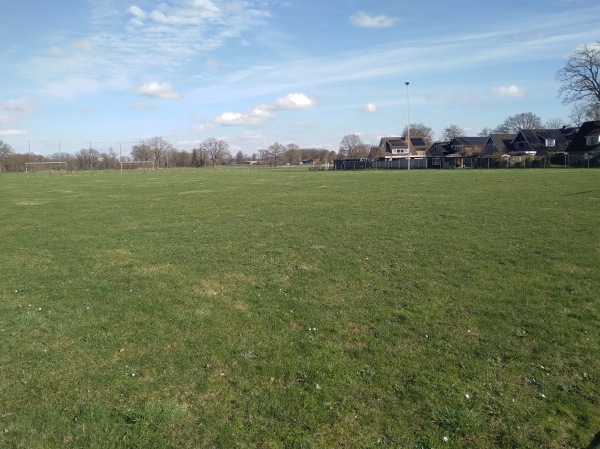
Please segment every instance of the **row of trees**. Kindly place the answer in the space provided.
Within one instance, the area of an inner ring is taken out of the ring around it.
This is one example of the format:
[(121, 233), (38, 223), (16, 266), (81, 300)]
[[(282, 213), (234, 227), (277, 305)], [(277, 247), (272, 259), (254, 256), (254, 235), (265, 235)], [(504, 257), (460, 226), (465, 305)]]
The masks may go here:
[(228, 143), (222, 139), (209, 138), (190, 151), (177, 149), (164, 139), (160, 137), (153, 137), (142, 141), (132, 147), (130, 154), (121, 156), (115, 152), (113, 148), (103, 152), (91, 147), (82, 149), (73, 154), (64, 152), (58, 152), (48, 156), (42, 156), (34, 154), (18, 154), (6, 143), (0, 141), (0, 170), (16, 171), (25, 171), (27, 162), (66, 162), (69, 170), (101, 170), (120, 169), (120, 161), (153, 161), (156, 167), (195, 167), (216, 166), (234, 162), (238, 164), (255, 163), (274, 166), (286, 164), (296, 165), (304, 161), (308, 161), (326, 164), (333, 161), (337, 153), (321, 149), (310, 148), (304, 149), (293, 143), (286, 145), (275, 142), (266, 149), (257, 152), (248, 157), (240, 150), (234, 158), (230, 151)]

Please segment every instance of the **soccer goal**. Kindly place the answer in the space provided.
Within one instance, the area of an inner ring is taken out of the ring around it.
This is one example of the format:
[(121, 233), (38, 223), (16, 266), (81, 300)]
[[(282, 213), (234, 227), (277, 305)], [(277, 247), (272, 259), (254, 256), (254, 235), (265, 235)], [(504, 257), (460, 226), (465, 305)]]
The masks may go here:
[(50, 172), (48, 173), (56, 172), (67, 173), (67, 162), (25, 162), (26, 173), (31, 173)]
[(140, 170), (142, 171), (155, 170), (154, 161), (131, 161), (127, 162), (121, 162), (121, 171), (128, 170)]

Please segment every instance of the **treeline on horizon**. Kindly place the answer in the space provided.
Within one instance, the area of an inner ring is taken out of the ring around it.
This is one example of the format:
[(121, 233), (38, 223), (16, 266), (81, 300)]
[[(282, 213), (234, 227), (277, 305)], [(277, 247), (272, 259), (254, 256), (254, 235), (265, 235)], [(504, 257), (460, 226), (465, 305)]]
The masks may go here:
[(107, 151), (101, 151), (94, 148), (83, 148), (75, 153), (57, 152), (50, 155), (42, 155), (31, 153), (17, 153), (7, 144), (0, 140), (0, 167), (2, 171), (15, 172), (26, 172), (26, 163), (53, 162), (66, 162), (68, 171), (105, 170), (120, 169), (121, 162), (144, 161), (153, 161), (156, 168), (197, 168), (233, 164), (248, 164), (252, 163), (272, 166), (283, 165), (297, 165), (301, 163), (331, 163), (339, 154), (325, 149), (313, 148), (301, 148), (294, 144), (283, 145), (276, 142), (266, 150), (261, 150), (248, 156), (239, 150), (235, 156), (230, 152), (226, 142), (219, 139), (208, 139), (197, 148), (190, 151), (175, 148), (161, 137), (146, 140), (134, 145), (129, 153), (120, 155), (112, 148)]

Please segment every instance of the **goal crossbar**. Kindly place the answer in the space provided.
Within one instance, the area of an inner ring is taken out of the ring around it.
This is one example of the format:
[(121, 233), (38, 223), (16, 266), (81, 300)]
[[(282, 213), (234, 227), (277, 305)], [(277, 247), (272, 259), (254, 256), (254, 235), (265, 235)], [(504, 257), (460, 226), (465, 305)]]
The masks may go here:
[(26, 172), (43, 171), (62, 171), (67, 172), (67, 162), (26, 162), (25, 164)]
[(146, 170), (154, 170), (155, 168), (154, 161), (129, 161), (127, 162), (122, 162), (120, 163), (121, 167), (121, 170), (131, 170), (135, 169)]

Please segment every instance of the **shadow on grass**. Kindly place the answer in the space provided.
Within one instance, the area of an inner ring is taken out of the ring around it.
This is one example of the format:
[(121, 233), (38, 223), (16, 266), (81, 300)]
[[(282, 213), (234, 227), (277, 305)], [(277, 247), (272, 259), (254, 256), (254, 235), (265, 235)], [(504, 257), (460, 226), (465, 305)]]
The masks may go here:
[(596, 434), (590, 443), (586, 448), (587, 449), (596, 449), (600, 448), (600, 432), (597, 432)]

